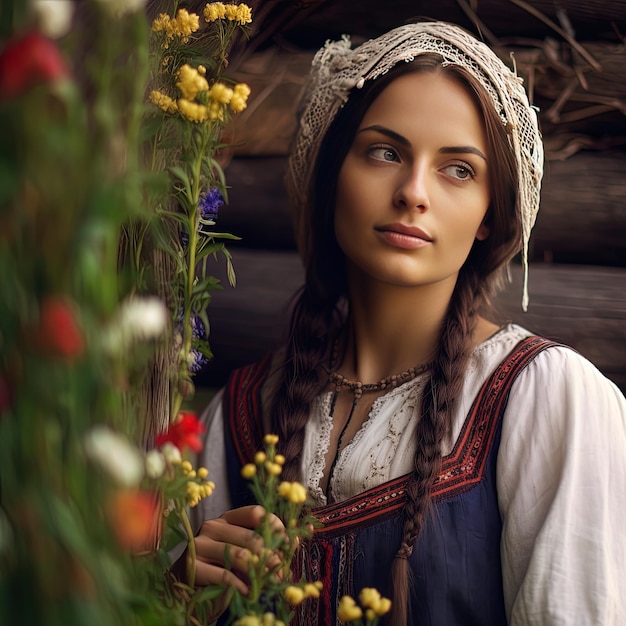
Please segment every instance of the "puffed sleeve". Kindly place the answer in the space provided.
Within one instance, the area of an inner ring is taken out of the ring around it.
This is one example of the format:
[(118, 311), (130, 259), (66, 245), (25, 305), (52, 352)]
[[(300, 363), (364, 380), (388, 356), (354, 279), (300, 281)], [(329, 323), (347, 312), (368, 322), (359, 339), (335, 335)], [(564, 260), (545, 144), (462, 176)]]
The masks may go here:
[(521, 373), (512, 390), (504, 417), (497, 466), (498, 497), (503, 523), (501, 548), (505, 602), (508, 620), (512, 626), (557, 625), (622, 626), (626, 624), (626, 420), (626, 400), (615, 385), (606, 378), (589, 362), (572, 350), (559, 347), (544, 351)]

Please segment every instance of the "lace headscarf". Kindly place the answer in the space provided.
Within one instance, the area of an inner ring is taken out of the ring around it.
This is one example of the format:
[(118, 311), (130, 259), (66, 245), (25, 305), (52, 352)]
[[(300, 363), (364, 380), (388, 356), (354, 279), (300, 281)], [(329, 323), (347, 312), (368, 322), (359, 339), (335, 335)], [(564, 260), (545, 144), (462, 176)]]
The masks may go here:
[(295, 217), (296, 231), (303, 256), (308, 255), (300, 230), (306, 227), (303, 217), (310, 208), (308, 204), (313, 196), (311, 190), (316, 160), (325, 134), (340, 109), (348, 99), (351, 90), (363, 88), (365, 81), (376, 79), (401, 62), (412, 62), (416, 56), (427, 53), (434, 53), (442, 57), (444, 65), (457, 65), (468, 71), (486, 91), (507, 132), (516, 163), (518, 181), (517, 200), (522, 229), (522, 259), (524, 274), (522, 308), (526, 311), (528, 303), (528, 247), (530, 235), (538, 211), (543, 170), (543, 146), (538, 126), (536, 110), (530, 105), (520, 77), (510, 70), (492, 50), (460, 27), (443, 22), (425, 22), (401, 26), (377, 38), (368, 41), (353, 49), (347, 35), (338, 41), (328, 42), (314, 57), (311, 71), (298, 108), (299, 123), (290, 156), (287, 174), (287, 187)]

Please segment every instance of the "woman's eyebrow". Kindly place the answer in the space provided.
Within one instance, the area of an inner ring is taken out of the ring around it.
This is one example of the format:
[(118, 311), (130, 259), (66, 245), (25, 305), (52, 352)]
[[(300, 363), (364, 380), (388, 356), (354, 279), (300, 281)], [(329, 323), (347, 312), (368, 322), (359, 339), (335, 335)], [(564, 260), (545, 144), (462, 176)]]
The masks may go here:
[(438, 151), (443, 154), (466, 153), (474, 154), (480, 157), (486, 161), (487, 157), (483, 153), (481, 150), (472, 146), (453, 146), (449, 147), (443, 147)]
[(375, 131), (382, 134), (387, 136), (404, 145), (410, 148), (411, 144), (410, 141), (406, 138), (398, 133), (390, 129), (383, 126), (377, 125), (373, 125), (359, 129), (358, 133), (369, 131)]
[[(369, 131), (374, 131), (384, 135), (410, 148), (411, 143), (407, 138), (396, 132), (386, 127), (378, 125), (372, 125), (370, 126), (359, 129), (358, 133)], [(451, 146), (442, 148), (438, 151), (443, 154), (457, 154), (468, 153), (477, 155), (486, 161), (487, 159), (483, 152), (477, 148), (472, 146)]]

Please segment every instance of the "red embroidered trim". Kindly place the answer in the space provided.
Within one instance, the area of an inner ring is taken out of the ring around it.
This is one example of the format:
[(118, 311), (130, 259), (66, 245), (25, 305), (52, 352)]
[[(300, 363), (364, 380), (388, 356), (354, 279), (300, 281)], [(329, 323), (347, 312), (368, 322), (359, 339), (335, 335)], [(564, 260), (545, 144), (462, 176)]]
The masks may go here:
[[(560, 345), (544, 338), (533, 336), (523, 340), (497, 368), (482, 386), (474, 401), (454, 448), (443, 460), (440, 473), (434, 484), (431, 496), (434, 500), (440, 500), (467, 491), (482, 480), (486, 462), (492, 446), (500, 416), (506, 405), (511, 387), (517, 376), (536, 355), (551, 346)], [(315, 535), (329, 538), (342, 534), (355, 525), (368, 526), (394, 516), (406, 503), (406, 487), (412, 475), (407, 474), (368, 490), (347, 500), (311, 511), (324, 526)], [(260, 388), (269, 364), (266, 359), (262, 363), (245, 368), (234, 375), (230, 384), (230, 404), (227, 404), (231, 430), (239, 458), (242, 464), (250, 461), (257, 450), (257, 445), (262, 439), (260, 412)]]

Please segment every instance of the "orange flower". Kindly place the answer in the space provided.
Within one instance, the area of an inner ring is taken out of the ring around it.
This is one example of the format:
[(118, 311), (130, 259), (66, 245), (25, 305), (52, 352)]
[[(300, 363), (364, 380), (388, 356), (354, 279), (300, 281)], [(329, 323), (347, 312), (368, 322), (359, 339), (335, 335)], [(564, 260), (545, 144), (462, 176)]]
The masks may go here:
[(116, 492), (111, 497), (107, 511), (109, 520), (116, 538), (122, 548), (136, 554), (154, 550), (158, 543), (160, 533), (161, 517), (161, 509), (158, 495), (153, 492), (145, 491), (125, 490)]

